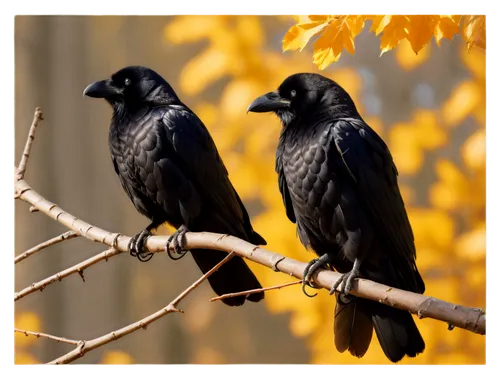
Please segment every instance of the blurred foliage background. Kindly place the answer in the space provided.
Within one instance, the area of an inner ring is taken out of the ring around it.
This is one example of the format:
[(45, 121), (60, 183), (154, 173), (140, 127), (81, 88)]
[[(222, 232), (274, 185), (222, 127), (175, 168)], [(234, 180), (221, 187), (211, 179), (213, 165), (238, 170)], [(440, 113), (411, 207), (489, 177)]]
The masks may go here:
[[(105, 102), (81, 98), (86, 85), (128, 65), (146, 65), (168, 80), (185, 103), (197, 113), (209, 129), (229, 171), (231, 179), (247, 207), (256, 230), (266, 238), (270, 249), (305, 262), (313, 258), (296, 239), (295, 226), (286, 218), (274, 170), (274, 157), (281, 125), (274, 116), (246, 114), (246, 108), (254, 98), (277, 87), (290, 73), (319, 71), (313, 60), (313, 46), (307, 45), (302, 52), (282, 52), (282, 38), (303, 18), (286, 16), (193, 16), (143, 17), (17, 16), (15, 24), (15, 113), (16, 163), (20, 156), (36, 106), (43, 106), (45, 119), (37, 133), (26, 178), (35, 190), (78, 217), (114, 232), (134, 234), (148, 222), (136, 212), (123, 191), (110, 161), (107, 139), (111, 110)], [(486, 263), (485, 210), (485, 49), (468, 46), (460, 36), (424, 43), (416, 55), (411, 40), (402, 37), (381, 56), (381, 41), (366, 27), (357, 35), (355, 55), (343, 54), (320, 66), (323, 74), (339, 82), (353, 98), (364, 119), (387, 141), (400, 172), (400, 185), (416, 238), (418, 266), (427, 285), (426, 294), (462, 305), (485, 308)], [(366, 355), (361, 359), (336, 352), (333, 342), (333, 300), (325, 290), (312, 300), (303, 295), (298, 285), (268, 293), (264, 302), (231, 309), (218, 302), (207, 302), (214, 292), (204, 284), (181, 306), (186, 313), (169, 316), (140, 331), (87, 354), (76, 363), (307, 363), (348, 364), (388, 363), (375, 337)], [(148, 263), (141, 263), (129, 256), (123, 255), (87, 269), (85, 283), (76, 275), (16, 302), (15, 327), (75, 339), (91, 339), (131, 323), (163, 307), (197, 278), (200, 272), (188, 256), (177, 263), (159, 254)], [(426, 319), (416, 322), (426, 342), (426, 351), (416, 358), (401, 361), (407, 364), (485, 364), (485, 337), (459, 329), (448, 331), (445, 323)], [(16, 291), (102, 251), (103, 247), (78, 238), (38, 253), (15, 267)], [(16, 255), (66, 230), (40, 214), (29, 214), (27, 204), (16, 201)], [(66, 344), (16, 334), (15, 339), (15, 363), (46, 362), (72, 349)], [(264, 287), (290, 281), (286, 275), (251, 264)]]

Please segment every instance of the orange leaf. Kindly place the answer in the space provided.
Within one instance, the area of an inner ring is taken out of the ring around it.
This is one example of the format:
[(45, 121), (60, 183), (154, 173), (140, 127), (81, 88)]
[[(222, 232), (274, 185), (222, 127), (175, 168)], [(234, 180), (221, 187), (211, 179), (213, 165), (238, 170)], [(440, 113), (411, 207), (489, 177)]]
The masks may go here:
[(474, 16), (463, 16), (464, 22), (462, 28), (462, 36), (467, 45), (468, 49), (470, 50), (474, 44), (484, 49), (486, 48), (486, 39), (485, 20), (485, 16), (472, 15)]
[(459, 26), (462, 16), (458, 15), (441, 15), (439, 21), (434, 30), (434, 34), (437, 45), (440, 46), (440, 43), (443, 38), (448, 38), (446, 39), (452, 40), (455, 34), (459, 33)]
[(366, 16), (358, 15), (360, 16), (348, 16), (346, 19), (347, 24), (350, 30), (352, 37), (353, 38), (354, 38), (359, 34), (360, 34), (364, 27)]
[(407, 38), (410, 42), (413, 50), (416, 54), (429, 42), (433, 35), (435, 27), (439, 20), (439, 16), (431, 15), (416, 15), (414, 16), (408, 16), (409, 21), (406, 29), (407, 31)]
[(302, 50), (307, 44), (312, 37), (322, 31), (328, 25), (328, 21), (317, 21), (308, 23), (298, 24), (291, 27), (285, 35), (282, 42), (282, 47), (283, 51), (291, 50), (295, 50), (297, 49)]
[(392, 16), (390, 21), (384, 29), (381, 38), (381, 55), (397, 46), (401, 40), (407, 37), (407, 29), (409, 22), (407, 16)]
[(321, 71), (333, 62), (337, 61), (341, 54), (343, 47), (352, 54), (355, 52), (354, 41), (355, 32), (361, 31), (364, 24), (364, 20), (359, 20), (357, 16), (345, 16), (341, 17), (335, 17), (331, 19), (327, 27), (322, 34), (314, 44), (314, 51), (313, 56), (314, 62)]
[(389, 23), (391, 20), (392, 16), (388, 15), (381, 15), (379, 16), (371, 16), (370, 19), (372, 19), (372, 24), (370, 30), (370, 31), (375, 33), (375, 35), (379, 35), (385, 28)]
[(468, 168), (475, 169), (485, 168), (486, 158), (486, 134), (484, 129), (482, 129), (477, 131), (468, 138), (464, 144), (461, 151), (463, 159)]

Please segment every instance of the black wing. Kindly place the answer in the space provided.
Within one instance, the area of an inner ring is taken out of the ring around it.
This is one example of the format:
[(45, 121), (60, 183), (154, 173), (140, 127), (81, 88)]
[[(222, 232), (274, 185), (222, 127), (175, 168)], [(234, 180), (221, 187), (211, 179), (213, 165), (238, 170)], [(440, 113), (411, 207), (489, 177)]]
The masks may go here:
[(212, 209), (209, 214), (214, 216), (215, 222), (223, 222), (226, 226), (225, 231), (258, 244), (265, 244), (264, 239), (254, 232), (251, 226), (248, 214), (237, 193), (229, 180), (228, 173), (219, 155), (215, 145), (207, 129), (195, 114), (183, 106), (171, 105), (162, 117), (161, 123), (172, 146), (176, 156), (176, 163), (186, 176), (193, 184), (204, 202), (209, 202)]
[(415, 266), (416, 253), (413, 234), (397, 182), (397, 170), (389, 150), (383, 141), (369, 126), (359, 119), (343, 119), (335, 122), (332, 128), (336, 148), (355, 183), (359, 197), (373, 219), (373, 224), (381, 233), (385, 248), (380, 250), (390, 252), (390, 259), (395, 261), (395, 268), (398, 280), (402, 285), (406, 285), (408, 289), (420, 292), (424, 292), (424, 284)]
[(282, 138), (285, 136), (283, 131), (280, 137), (280, 141), (278, 145), (276, 157), (275, 171), (278, 173), (278, 179), (279, 189), (281, 193), (287, 216), (291, 222), (296, 223), (296, 218), (286, 180), (282, 163), (282, 155), (284, 150), (285, 140)]

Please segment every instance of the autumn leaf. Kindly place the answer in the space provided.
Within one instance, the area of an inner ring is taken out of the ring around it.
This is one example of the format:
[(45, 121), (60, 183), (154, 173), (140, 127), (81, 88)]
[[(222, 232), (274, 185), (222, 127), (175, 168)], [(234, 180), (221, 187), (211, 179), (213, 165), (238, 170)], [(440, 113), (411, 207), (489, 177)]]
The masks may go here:
[(282, 46), (283, 52), (290, 50), (294, 50), (298, 49), (301, 51), (307, 44), (312, 37), (322, 31), (326, 27), (328, 26), (328, 18), (324, 17), (326, 18), (318, 21), (304, 23), (300, 23), (294, 26), (288, 30), (283, 39)]
[(318, 69), (322, 70), (332, 63), (338, 60), (341, 54), (343, 48), (345, 48), (349, 53), (354, 54), (355, 50), (354, 43), (354, 39), (361, 31), (364, 25), (364, 18), (359, 18), (363, 16), (338, 16), (330, 19), (329, 23), (319, 38), (314, 44), (313, 61), (317, 65)]
[(378, 16), (368, 16), (367, 18), (371, 19), (372, 20), (372, 24), (370, 30), (370, 31), (376, 33), (374, 34), (378, 36), (390, 22), (392, 17), (391, 15), (382, 15)]
[(439, 20), (434, 30), (434, 35), (437, 45), (440, 46), (441, 40), (445, 38), (452, 40), (455, 34), (459, 33), (459, 29), (460, 21), (462, 16), (458, 15), (441, 15)]
[(479, 103), (481, 96), (479, 89), (475, 82), (470, 80), (462, 82), (458, 87), (454, 89), (451, 95), (444, 104), (441, 109), (441, 114), (445, 124), (451, 127), (456, 126), (462, 122), (472, 111)]
[(476, 45), (484, 49), (486, 48), (486, 33), (485, 16), (472, 15), (472, 16), (463, 16), (462, 36), (467, 45), (469, 51), (475, 45)]
[(416, 54), (430, 41), (434, 32), (434, 29), (439, 20), (439, 16), (434, 13), (418, 13), (414, 14), (407, 15), (409, 21), (406, 28), (408, 34), (407, 37), (410, 43), (413, 50)]
[(381, 37), (381, 42), (380, 46), (381, 50), (381, 55), (397, 46), (401, 40), (407, 37), (407, 28), (409, 24), (408, 16), (392, 16), (389, 23), (387, 25), (383, 30)]

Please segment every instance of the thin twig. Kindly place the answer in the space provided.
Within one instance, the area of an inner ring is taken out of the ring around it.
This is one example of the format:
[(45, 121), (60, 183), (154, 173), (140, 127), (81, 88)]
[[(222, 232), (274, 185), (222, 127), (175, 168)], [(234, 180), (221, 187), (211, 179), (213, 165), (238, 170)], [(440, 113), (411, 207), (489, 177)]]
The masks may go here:
[(30, 128), (28, 136), (24, 150), (18, 167), (16, 170), (16, 179), (19, 180), (23, 179), (26, 171), (27, 163), (30, 153), (33, 142), (36, 129), (39, 121), (43, 120), (43, 116), (41, 108), (37, 106), (34, 116), (32, 124)]
[(15, 264), (25, 259), (43, 249), (63, 241), (73, 238), (78, 237), (78, 234), (77, 234), (70, 230), (70, 231), (64, 233), (46, 241), (32, 248), (21, 254), (15, 258)]
[(209, 299), (210, 302), (212, 302), (224, 299), (229, 298), (246, 295), (262, 292), (279, 289), (290, 286), (295, 285), (302, 284), (302, 280), (297, 280), (299, 281), (295, 281), (275, 286), (263, 288), (249, 290), (236, 293), (230, 293), (215, 297)]
[(139, 321), (122, 328), (118, 330), (88, 341), (84, 341), (80, 343), (77, 348), (62, 356), (48, 363), (51, 364), (62, 364), (69, 363), (83, 356), (88, 352), (140, 329), (146, 329), (149, 324), (166, 315), (173, 312), (184, 312), (176, 307), (177, 305), (204, 281), (215, 272), (224, 264), (232, 258), (235, 254), (234, 252), (230, 252), (226, 257), (209, 271), (201, 277), (166, 306), (162, 309)]
[(36, 332), (24, 330), (16, 328), (14, 328), (14, 332), (21, 333), (22, 333), (27, 336), (33, 336), (38, 337), (36, 338), (42, 337), (56, 341), (73, 345), (78, 345), (79, 341), (67, 339), (63, 337), (60, 337), (52, 335), (39, 332)]
[(62, 281), (62, 279), (71, 275), (71, 274), (78, 273), (82, 274), (84, 269), (103, 260), (106, 260), (111, 257), (120, 253), (120, 251), (113, 248), (109, 248), (109, 249), (98, 254), (90, 258), (60, 272), (38, 282), (34, 283), (28, 287), (25, 288), (19, 292), (15, 293), (14, 302), (38, 290), (42, 291), (46, 286), (51, 284), (57, 281)]

